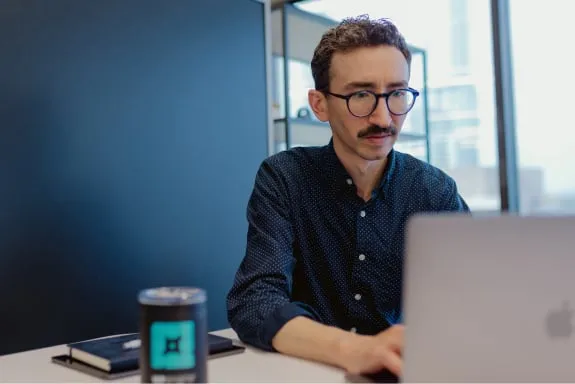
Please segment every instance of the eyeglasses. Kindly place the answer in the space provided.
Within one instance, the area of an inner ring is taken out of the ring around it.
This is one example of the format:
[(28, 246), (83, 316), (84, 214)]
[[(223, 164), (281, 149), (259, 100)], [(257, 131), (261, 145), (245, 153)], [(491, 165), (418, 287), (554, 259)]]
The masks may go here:
[(409, 112), (415, 104), (415, 100), (419, 96), (419, 92), (412, 88), (395, 89), (391, 92), (378, 94), (368, 90), (362, 90), (346, 95), (337, 94), (327, 91), (327, 94), (346, 100), (348, 110), (353, 115), (357, 117), (365, 117), (370, 115), (374, 112), (378, 105), (380, 98), (384, 98), (389, 111), (392, 115), (403, 115)]

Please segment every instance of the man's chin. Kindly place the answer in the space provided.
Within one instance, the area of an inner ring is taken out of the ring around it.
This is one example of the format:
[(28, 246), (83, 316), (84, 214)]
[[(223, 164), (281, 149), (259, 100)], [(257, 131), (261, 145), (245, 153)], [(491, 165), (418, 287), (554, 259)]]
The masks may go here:
[(374, 145), (370, 143), (364, 143), (368, 145), (361, 145), (358, 151), (363, 158), (367, 160), (373, 160), (371, 161), (380, 160), (386, 158), (389, 154), (393, 147), (395, 140), (386, 141), (380, 145)]
[(358, 151), (358, 153), (364, 160), (371, 161), (376, 161), (386, 159), (389, 154), (391, 150), (391, 148), (385, 148), (381, 147), (383, 148), (371, 149), (365, 150), (365, 149)]

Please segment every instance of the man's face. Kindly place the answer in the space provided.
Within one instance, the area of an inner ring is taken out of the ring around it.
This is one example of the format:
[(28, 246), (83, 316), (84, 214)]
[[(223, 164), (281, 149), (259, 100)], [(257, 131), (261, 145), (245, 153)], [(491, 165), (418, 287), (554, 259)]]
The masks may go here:
[[(332, 129), (334, 141), (347, 152), (351, 152), (365, 160), (377, 160), (385, 158), (391, 150), (403, 125), (406, 115), (397, 115), (390, 112), (384, 98), (379, 98), (376, 109), (368, 116), (358, 117), (351, 113), (347, 106), (346, 100), (330, 95), (325, 95), (315, 91), (310, 91), (309, 97), (311, 106), (319, 120), (329, 122)], [(391, 92), (395, 90), (408, 87), (409, 73), (409, 66), (401, 51), (391, 45), (360, 48), (344, 53), (339, 52), (333, 55), (330, 70), (330, 84), (329, 91), (334, 94), (348, 95), (358, 91), (371, 91), (378, 94)], [(364, 96), (359, 95), (355, 100), (361, 103), (361, 97), (372, 97), (365, 92)], [(390, 106), (394, 101), (390, 99)]]

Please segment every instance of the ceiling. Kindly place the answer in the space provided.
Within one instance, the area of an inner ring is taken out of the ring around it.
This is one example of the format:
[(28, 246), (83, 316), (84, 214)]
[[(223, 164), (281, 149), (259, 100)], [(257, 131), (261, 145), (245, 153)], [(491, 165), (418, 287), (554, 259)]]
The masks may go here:
[(276, 8), (276, 7), (280, 6), (285, 3), (293, 3), (298, 1), (300, 0), (271, 0), (271, 6), (272, 8)]

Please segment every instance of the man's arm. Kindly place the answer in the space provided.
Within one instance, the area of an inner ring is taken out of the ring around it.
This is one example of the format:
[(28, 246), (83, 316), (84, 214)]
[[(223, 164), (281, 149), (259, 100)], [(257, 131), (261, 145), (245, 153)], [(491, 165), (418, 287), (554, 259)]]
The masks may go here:
[[(286, 346), (285, 338), (305, 338), (309, 331), (307, 327), (311, 322), (313, 331), (319, 331), (320, 341), (317, 349), (321, 350), (323, 344), (329, 344), (326, 350), (333, 345), (328, 340), (337, 330), (320, 325), (313, 309), (305, 304), (291, 301), (292, 282), (295, 259), (293, 255), (293, 239), (291, 214), (284, 182), (269, 160), (265, 160), (261, 165), (256, 176), (254, 188), (249, 201), (247, 211), (248, 229), (246, 254), (236, 274), (234, 283), (227, 297), (228, 320), (242, 341), (265, 350), (289, 352), (299, 355), (299, 347), (293, 348), (290, 343)], [(273, 340), (281, 328), (283, 337), (279, 337), (279, 342)], [(292, 325), (291, 320), (298, 318)], [(302, 321), (305, 325), (300, 329)], [(289, 323), (289, 327), (282, 329)]]
[(312, 360), (340, 367), (345, 367), (345, 356), (350, 346), (354, 340), (360, 338), (358, 335), (335, 327), (327, 326), (304, 317), (296, 317), (284, 325), (276, 335), (273, 340), (273, 345), (276, 350), (287, 355), (296, 356), (305, 359)]
[(333, 327), (323, 325), (307, 318), (297, 317), (288, 322), (277, 334), (273, 341), (274, 346), (282, 353), (339, 367), (352, 374), (369, 374), (378, 373), (386, 370), (397, 376), (401, 375), (402, 367), (402, 361), (401, 356), (403, 351), (404, 327), (400, 325), (393, 326), (373, 336), (356, 334)]

